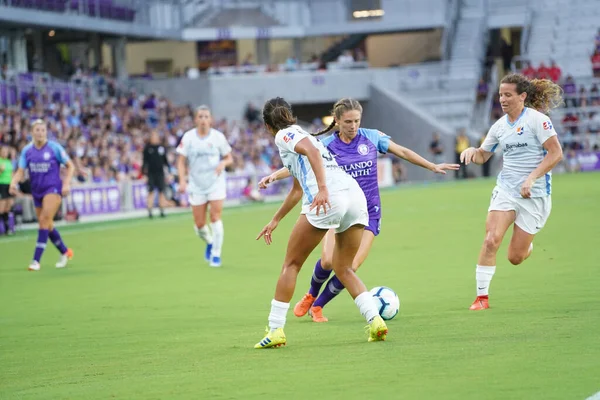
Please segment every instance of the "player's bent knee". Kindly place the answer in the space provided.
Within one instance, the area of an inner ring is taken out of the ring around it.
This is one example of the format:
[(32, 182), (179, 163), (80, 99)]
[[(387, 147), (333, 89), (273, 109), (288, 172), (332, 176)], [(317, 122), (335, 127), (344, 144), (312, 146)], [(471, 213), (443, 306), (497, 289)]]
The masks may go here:
[(294, 261), (290, 261), (288, 262), (284, 262), (282, 269), (283, 272), (294, 272), (298, 274), (302, 266), (302, 264)]
[(39, 225), (40, 229), (44, 229), (51, 230), (53, 227), (53, 219), (45, 215), (40, 215), (39, 221)]
[(321, 258), (321, 267), (325, 270), (331, 270), (333, 266), (331, 258)]
[(525, 257), (524, 255), (516, 254), (509, 254), (508, 257), (509, 262), (513, 265), (518, 265), (522, 263), (525, 259)]
[(502, 238), (497, 235), (491, 234), (493, 233), (488, 233), (485, 238), (484, 241), (484, 245), (487, 252), (496, 252), (500, 246)]

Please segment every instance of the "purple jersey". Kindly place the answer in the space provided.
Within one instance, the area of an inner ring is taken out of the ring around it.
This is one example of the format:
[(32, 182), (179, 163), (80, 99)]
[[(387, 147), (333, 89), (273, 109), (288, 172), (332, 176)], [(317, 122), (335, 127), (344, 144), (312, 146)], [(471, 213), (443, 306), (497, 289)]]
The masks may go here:
[(358, 182), (365, 195), (369, 212), (369, 219), (381, 219), (381, 207), (378, 183), (377, 162), (378, 152), (385, 154), (388, 150), (390, 140), (389, 136), (383, 134), (377, 130), (360, 128), (355, 138), (348, 144), (343, 142), (339, 137), (339, 132), (336, 132), (328, 137), (324, 138), (322, 142), (334, 156), (337, 163), (341, 167)]
[(61, 164), (66, 164), (69, 160), (67, 153), (61, 145), (53, 141), (48, 141), (44, 146), (39, 149), (31, 143), (24, 147), (21, 153), (19, 160), (18, 167), (29, 170), (32, 194), (35, 197), (39, 197), (49, 193), (55, 193), (60, 194), (62, 189), (62, 182), (60, 178), (60, 172)]

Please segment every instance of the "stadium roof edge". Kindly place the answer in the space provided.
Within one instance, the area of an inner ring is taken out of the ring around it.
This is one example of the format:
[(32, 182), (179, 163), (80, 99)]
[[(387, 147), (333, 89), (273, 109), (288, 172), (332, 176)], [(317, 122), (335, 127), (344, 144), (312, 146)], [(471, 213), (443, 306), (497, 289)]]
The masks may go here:
[(137, 24), (84, 16), (61, 14), (58, 19), (56, 13), (43, 11), (21, 9), (0, 5), (0, 24), (8, 23), (14, 27), (18, 26), (22, 28), (42, 27), (46, 27), (54, 29), (66, 29), (97, 32), (120, 36), (161, 39), (165, 39), (182, 40), (182, 30), (162, 29), (154, 26)]

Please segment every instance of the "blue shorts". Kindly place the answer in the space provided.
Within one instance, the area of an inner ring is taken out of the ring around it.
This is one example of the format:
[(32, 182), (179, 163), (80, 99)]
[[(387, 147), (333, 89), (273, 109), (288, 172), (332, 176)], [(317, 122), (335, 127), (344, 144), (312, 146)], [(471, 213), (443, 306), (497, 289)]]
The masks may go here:
[(381, 228), (381, 219), (369, 219), (369, 223), (366, 227), (365, 225), (365, 230), (371, 231), (374, 235), (374, 236), (378, 236), (380, 232)]
[(34, 194), (32, 193), (35, 208), (40, 208), (42, 207), (43, 199), (46, 195), (53, 194), (57, 194), (62, 197), (62, 187), (50, 187), (52, 188), (48, 188), (41, 192), (37, 192)]

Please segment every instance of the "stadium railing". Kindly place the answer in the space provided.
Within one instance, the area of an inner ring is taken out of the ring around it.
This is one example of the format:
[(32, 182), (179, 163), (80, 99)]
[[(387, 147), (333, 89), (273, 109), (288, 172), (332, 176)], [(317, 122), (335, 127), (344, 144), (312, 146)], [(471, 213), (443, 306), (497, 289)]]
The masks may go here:
[(88, 97), (99, 91), (106, 90), (101, 88), (91, 79), (83, 78), (79, 82), (69, 81), (63, 81), (52, 78), (49, 74), (43, 73), (20, 73), (6, 80), (0, 80), (0, 106), (9, 107), (18, 106), (30, 96), (33, 95), (37, 98), (43, 95), (47, 96), (49, 101), (60, 101), (65, 103), (70, 106), (77, 100), (81, 103), (85, 103)]

